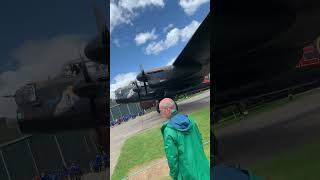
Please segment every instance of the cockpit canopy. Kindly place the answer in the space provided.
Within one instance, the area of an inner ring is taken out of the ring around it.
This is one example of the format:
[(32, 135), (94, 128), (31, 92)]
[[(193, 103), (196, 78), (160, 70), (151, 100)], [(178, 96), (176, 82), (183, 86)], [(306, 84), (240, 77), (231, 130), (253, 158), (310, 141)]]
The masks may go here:
[(15, 98), (16, 104), (19, 105), (32, 103), (36, 101), (36, 91), (35, 84), (28, 84), (24, 86), (16, 91)]
[[(64, 65), (59, 75), (61, 76), (68, 77), (74, 77), (82, 73), (82, 65), (81, 61), (78, 61), (74, 62), (69, 62)], [(107, 65), (101, 64), (91, 61), (86, 60), (85, 62), (85, 66), (87, 67), (88, 72), (91, 77), (100, 76), (98, 77), (102, 76), (104, 77), (107, 75), (108, 71)]]

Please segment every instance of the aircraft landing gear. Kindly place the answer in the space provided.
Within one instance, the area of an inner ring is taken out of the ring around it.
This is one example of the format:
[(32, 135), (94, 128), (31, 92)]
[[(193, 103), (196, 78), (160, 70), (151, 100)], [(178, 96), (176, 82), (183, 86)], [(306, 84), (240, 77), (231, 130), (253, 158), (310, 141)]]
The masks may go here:
[(159, 104), (159, 102), (162, 100), (157, 100), (156, 103), (156, 110), (159, 114), (160, 113)]

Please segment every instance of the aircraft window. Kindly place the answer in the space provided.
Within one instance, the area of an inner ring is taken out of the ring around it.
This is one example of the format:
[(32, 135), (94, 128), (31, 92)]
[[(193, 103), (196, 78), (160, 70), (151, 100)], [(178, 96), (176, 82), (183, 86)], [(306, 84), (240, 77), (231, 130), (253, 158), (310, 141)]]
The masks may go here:
[(71, 64), (70, 66), (71, 74), (74, 75), (78, 75), (80, 72), (81, 71), (80, 64)]
[(137, 81), (138, 86), (143, 86), (143, 82), (139, 81)]
[(66, 66), (63, 71), (63, 74), (68, 76), (71, 75), (71, 70), (70, 66)]
[(88, 73), (93, 74), (105, 74), (107, 71), (107, 66), (102, 64), (98, 64), (93, 62), (88, 62), (87, 61), (86, 66), (88, 70)]
[(129, 90), (132, 88), (122, 88), (120, 91), (121, 96), (122, 95), (125, 95), (129, 93)]
[(74, 76), (78, 75), (81, 71), (81, 67), (80, 64), (69, 64), (65, 66), (63, 72), (64, 75), (67, 76)]
[(36, 98), (35, 89), (34, 85), (28, 85), (23, 87), (17, 91), (15, 101), (16, 99), (17, 104), (23, 104), (32, 102), (36, 101)]
[(133, 89), (130, 89), (127, 96), (129, 98), (134, 95), (135, 91), (134, 93)]

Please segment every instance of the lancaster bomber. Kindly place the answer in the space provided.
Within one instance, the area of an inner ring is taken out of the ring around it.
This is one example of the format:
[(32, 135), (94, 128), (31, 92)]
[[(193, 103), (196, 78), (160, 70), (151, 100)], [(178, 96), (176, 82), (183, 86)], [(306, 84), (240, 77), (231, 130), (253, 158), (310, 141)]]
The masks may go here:
[(166, 97), (174, 97), (177, 95), (207, 87), (210, 85), (203, 83), (204, 77), (210, 73), (210, 14), (208, 14), (204, 21), (201, 24), (187, 44), (172, 65), (144, 71), (141, 65), (141, 72), (136, 76), (136, 81), (132, 81), (129, 85), (118, 89), (115, 91), (116, 101), (118, 103), (123, 103), (136, 102), (153, 99), (158, 101)]
[(319, 65), (313, 62), (312, 58), (306, 57), (311, 55), (303, 48), (311, 46), (313, 52), (319, 53), (319, 42), (320, 27), (318, 23), (320, 19), (320, 2), (312, 0), (300, 1), (281, 0), (279, 1), (256, 1), (246, 0), (241, 2), (230, 0), (224, 1), (217, 1), (212, 18), (212, 24), (215, 28), (212, 29), (213, 64), (214, 70), (214, 104), (212, 104), (215, 109), (219, 109), (227, 105), (240, 102), (252, 97), (255, 97), (285, 89), (298, 86), (315, 81), (318, 81), (320, 76)]
[[(211, 126), (221, 119), (219, 115), (220, 110), (228, 105), (241, 103), (255, 97), (262, 97), (267, 94), (276, 93), (280, 91), (287, 90), (309, 83), (313, 83), (314, 87), (319, 86), (320, 70), (319, 56), (320, 52), (320, 27), (319, 23), (320, 17), (320, 2), (315, 0), (278, 0), (258, 1), (246, 0), (242, 1), (226, 0), (216, 1), (213, 11), (212, 24), (214, 28), (212, 30), (212, 44), (214, 74), (213, 103), (211, 105)], [(212, 153), (217, 155), (217, 141), (214, 137), (213, 149)]]
[(108, 105), (107, 100), (109, 79), (108, 70), (107, 59), (109, 51), (109, 32), (106, 23), (106, 19), (95, 6), (94, 10), (98, 32), (98, 34), (86, 43), (83, 49), (79, 49), (79, 58), (72, 60), (65, 64), (59, 74), (44, 81), (38, 82), (31, 82), (18, 89), (13, 95), (7, 95), (2, 97), (13, 98), (17, 106), (16, 117), (19, 128), (24, 133), (53, 132), (85, 128), (95, 128), (107, 126), (108, 113), (106, 109)]

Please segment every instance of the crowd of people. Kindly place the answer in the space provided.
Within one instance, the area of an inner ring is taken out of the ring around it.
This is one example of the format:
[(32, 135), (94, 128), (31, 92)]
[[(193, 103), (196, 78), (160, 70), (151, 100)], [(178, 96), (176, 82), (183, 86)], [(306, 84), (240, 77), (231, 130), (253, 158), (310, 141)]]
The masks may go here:
[(83, 174), (79, 164), (75, 163), (73, 163), (68, 167), (64, 167), (63, 169), (54, 171), (47, 173), (41, 173), (41, 175), (34, 178), (36, 180), (66, 180), (70, 177), (71, 180), (81, 180), (81, 178), (82, 174)]
[(110, 122), (111, 127), (113, 127), (117, 125), (120, 125), (121, 123), (129, 121), (130, 119), (134, 119), (138, 116), (142, 116), (144, 113), (144, 111), (140, 111), (140, 112), (136, 114), (132, 113), (133, 114), (127, 114), (123, 115), (118, 118), (114, 120), (111, 120), (111, 124)]
[[(81, 180), (81, 179), (83, 175), (83, 171), (79, 164), (77, 163), (70, 163), (72, 164), (68, 167), (64, 167), (64, 168), (60, 170), (54, 171), (47, 173), (41, 173), (41, 175), (34, 178), (34, 180)], [(109, 157), (105, 154), (99, 155), (101, 154), (97, 154), (95, 157), (95, 159), (90, 162), (91, 171), (97, 173), (101, 172), (102, 171), (109, 166)]]
[(98, 154), (92, 162), (91, 160), (90, 166), (92, 170), (92, 171), (97, 173), (102, 171), (104, 169), (108, 167), (109, 163), (109, 156), (108, 158), (107, 154), (103, 154), (103, 155)]

